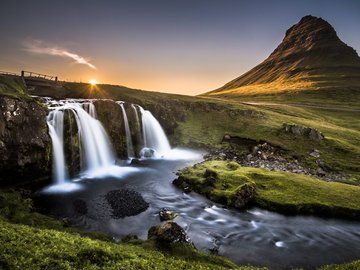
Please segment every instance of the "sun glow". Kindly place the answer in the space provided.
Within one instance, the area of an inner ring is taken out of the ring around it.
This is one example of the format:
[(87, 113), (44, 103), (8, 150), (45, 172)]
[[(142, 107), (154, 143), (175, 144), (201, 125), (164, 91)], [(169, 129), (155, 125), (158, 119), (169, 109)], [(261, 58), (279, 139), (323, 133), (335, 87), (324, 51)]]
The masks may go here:
[(89, 82), (89, 84), (93, 85), (93, 86), (97, 84), (97, 80), (93, 79), (92, 78)]

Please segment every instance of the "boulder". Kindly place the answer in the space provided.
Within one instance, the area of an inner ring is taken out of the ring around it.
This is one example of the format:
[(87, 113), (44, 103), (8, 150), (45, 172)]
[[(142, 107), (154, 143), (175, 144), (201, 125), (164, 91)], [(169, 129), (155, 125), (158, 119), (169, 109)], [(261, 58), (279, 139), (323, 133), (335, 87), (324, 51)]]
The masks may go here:
[(138, 214), (146, 210), (150, 206), (137, 191), (129, 189), (120, 189), (118, 190), (113, 190), (108, 192), (105, 197), (112, 209), (112, 216), (115, 218), (123, 218), (127, 216), (133, 216)]
[(283, 124), (283, 130), (288, 133), (292, 134), (296, 136), (300, 136), (305, 137), (311, 140), (316, 141), (320, 141), (324, 139), (324, 134), (323, 136), (322, 132), (315, 128), (306, 127), (302, 126), (287, 124)]
[(161, 208), (159, 212), (159, 216), (161, 221), (166, 221), (175, 219), (175, 218), (179, 215), (173, 211), (170, 210), (166, 208)]
[(256, 187), (254, 183), (245, 183), (236, 190), (232, 203), (232, 206), (238, 209), (242, 209), (246, 207), (251, 202), (252, 202), (255, 196), (256, 191)]
[(155, 150), (150, 148), (143, 148), (140, 152), (140, 156), (145, 158), (149, 158), (154, 157), (155, 153)]
[(185, 244), (192, 245), (192, 244), (189, 238), (183, 228), (176, 223), (171, 221), (169, 221), (159, 225), (151, 227), (148, 232), (148, 239), (154, 239), (159, 242), (168, 244), (175, 243), (181, 243)]

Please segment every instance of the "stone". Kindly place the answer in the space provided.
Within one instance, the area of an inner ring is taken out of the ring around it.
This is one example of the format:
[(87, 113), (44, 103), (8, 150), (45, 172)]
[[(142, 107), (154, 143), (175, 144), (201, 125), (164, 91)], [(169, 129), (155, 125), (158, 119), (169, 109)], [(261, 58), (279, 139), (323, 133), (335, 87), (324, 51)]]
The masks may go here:
[(150, 158), (154, 156), (155, 154), (155, 150), (150, 148), (143, 148), (140, 152), (140, 156), (146, 158)]
[(238, 209), (242, 209), (246, 207), (249, 203), (253, 201), (256, 191), (256, 187), (254, 183), (246, 183), (236, 190), (233, 201), (232, 206), (233, 206)]
[(313, 157), (318, 158), (320, 157), (320, 151), (316, 149), (313, 150), (313, 151), (308, 154)]
[(51, 140), (48, 132), (48, 128), (46, 122), (47, 109), (43, 106), (31, 98), (25, 99), (21, 99), (4, 96), (0, 96), (0, 184), (9, 184), (30, 182), (41, 178), (49, 180), (49, 176), (51, 172)]
[(175, 243), (184, 243), (182, 244), (192, 245), (192, 244), (189, 238), (183, 228), (176, 223), (171, 221), (167, 221), (167, 222), (151, 227), (148, 232), (148, 239), (154, 239), (159, 242), (162, 243), (168, 244)]
[(161, 221), (166, 221), (175, 219), (175, 218), (179, 215), (173, 211), (170, 210), (166, 208), (161, 208), (159, 212), (159, 216)]
[(283, 124), (283, 130), (288, 133), (292, 134), (296, 136), (300, 136), (308, 138), (311, 140), (316, 141), (320, 141), (324, 139), (324, 134), (323, 136), (322, 132), (315, 128), (306, 127), (302, 126), (287, 124)]
[(137, 191), (130, 189), (120, 189), (118, 190), (113, 190), (108, 192), (105, 197), (112, 209), (112, 216), (115, 218), (123, 218), (129, 216), (133, 216), (138, 214), (146, 210), (150, 206)]

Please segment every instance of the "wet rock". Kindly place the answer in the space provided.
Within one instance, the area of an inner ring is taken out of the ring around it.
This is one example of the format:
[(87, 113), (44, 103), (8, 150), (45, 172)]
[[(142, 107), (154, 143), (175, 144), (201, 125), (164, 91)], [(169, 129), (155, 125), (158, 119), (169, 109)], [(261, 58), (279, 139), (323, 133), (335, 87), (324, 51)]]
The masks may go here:
[(49, 176), (51, 167), (51, 141), (48, 132), (48, 128), (46, 122), (47, 109), (31, 98), (25, 99), (21, 99), (4, 96), (0, 96), (0, 184), (9, 184), (29, 182), (39, 178)]
[(154, 156), (155, 154), (155, 150), (150, 148), (143, 148), (140, 152), (140, 156), (146, 158), (150, 158)]
[(239, 188), (238, 189), (235, 193), (232, 205), (236, 208), (238, 209), (242, 209), (247, 206), (248, 206), (249, 203), (253, 201), (256, 191), (256, 187), (254, 183), (245, 183)]
[(186, 182), (186, 179), (181, 176), (179, 176), (179, 177), (173, 180), (173, 184), (178, 187), (182, 189), (185, 193), (190, 193), (192, 190), (191, 186)]
[(159, 212), (159, 216), (161, 221), (166, 221), (175, 219), (178, 215), (178, 214), (173, 211), (170, 210), (166, 208), (161, 208)]
[(88, 211), (87, 205), (85, 201), (81, 199), (75, 199), (73, 202), (73, 206), (76, 213), (80, 215), (86, 215)]
[(129, 189), (120, 189), (118, 190), (113, 190), (108, 192), (105, 197), (112, 209), (112, 216), (115, 218), (123, 218), (123, 217), (136, 215), (146, 210), (150, 206), (137, 191)]
[(169, 221), (159, 225), (151, 227), (148, 232), (148, 239), (154, 239), (159, 242), (168, 244), (173, 243), (181, 243), (185, 244), (192, 245), (192, 244), (189, 238), (183, 228), (176, 223), (171, 221)]
[(324, 139), (324, 135), (318, 129), (314, 128), (307, 127), (295, 125), (285, 124), (283, 124), (283, 130), (288, 133), (298, 136), (306, 137), (314, 141), (320, 141)]

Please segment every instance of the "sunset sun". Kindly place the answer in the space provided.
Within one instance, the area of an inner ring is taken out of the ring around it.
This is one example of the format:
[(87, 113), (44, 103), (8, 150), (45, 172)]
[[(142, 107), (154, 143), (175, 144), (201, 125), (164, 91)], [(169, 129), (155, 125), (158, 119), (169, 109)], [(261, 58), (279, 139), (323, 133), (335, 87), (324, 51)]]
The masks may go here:
[(93, 86), (97, 84), (97, 80), (93, 79), (92, 78), (89, 82), (89, 84), (93, 85)]

